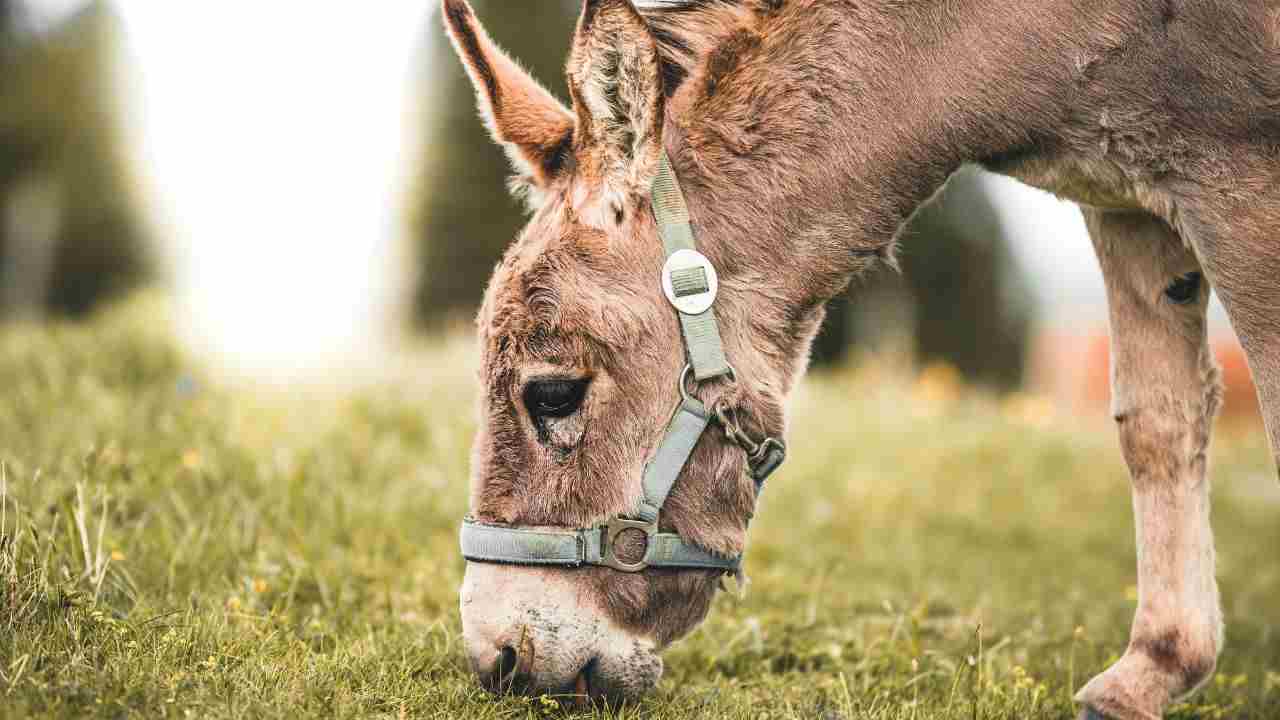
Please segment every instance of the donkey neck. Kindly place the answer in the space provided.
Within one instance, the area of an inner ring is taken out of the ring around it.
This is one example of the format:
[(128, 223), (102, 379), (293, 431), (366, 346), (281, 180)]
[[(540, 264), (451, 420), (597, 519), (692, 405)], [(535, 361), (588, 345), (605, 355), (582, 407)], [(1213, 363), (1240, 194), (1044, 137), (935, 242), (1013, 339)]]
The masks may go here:
[[(652, 14), (650, 20), (666, 47), (686, 48), (696, 56), (684, 59), (682, 80), (668, 102), (667, 146), (689, 192), (692, 212), (711, 243), (733, 245), (724, 252), (757, 258), (758, 267), (804, 274), (810, 279), (798, 300), (822, 301), (840, 291), (850, 277), (876, 257), (887, 257), (902, 225), (962, 164), (1041, 153), (1059, 141), (1091, 63), (1118, 49), (1140, 25), (1120, 9), (1141, 4), (1140, 0), (1093, 3), (1052, 0), (1030, 4), (1016, 0), (965, 0), (947, 3), (879, 1), (853, 4), (836, 0), (729, 1), (690, 3), (696, 9)], [(682, 31), (703, 33), (695, 38), (680, 35)]]

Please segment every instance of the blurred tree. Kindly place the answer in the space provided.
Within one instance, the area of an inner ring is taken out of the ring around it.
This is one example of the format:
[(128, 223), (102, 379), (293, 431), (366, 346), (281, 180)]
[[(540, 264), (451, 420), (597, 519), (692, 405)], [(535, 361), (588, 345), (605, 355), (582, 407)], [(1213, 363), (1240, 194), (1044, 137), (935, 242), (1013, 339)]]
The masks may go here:
[[(501, 149), (490, 138), (478, 118), (472, 85), (440, 27), (433, 24), (427, 50), (428, 121), (426, 157), (411, 221), (417, 237), (421, 269), (415, 295), (415, 315), (420, 323), (429, 326), (459, 312), (471, 313), (478, 304), (493, 267), (525, 221), (522, 206), (505, 191), (510, 168)], [(579, 5), (577, 0), (473, 0), (472, 4), (493, 38), (533, 73), (548, 89), (564, 99), (564, 66)]]
[(1022, 380), (1033, 299), (1009, 250), (1008, 240), (977, 169), (963, 169), (932, 202), (920, 210), (903, 232), (900, 253), (901, 276), (884, 271), (855, 286), (828, 305), (828, 318), (813, 350), (814, 365), (834, 364), (842, 360), (850, 349), (884, 336), (905, 335), (920, 362), (944, 361), (956, 367), (967, 379), (996, 387), (1013, 387)]
[(8, 278), (8, 289), (0, 287), (0, 313), (51, 311), (72, 316), (89, 311), (99, 301), (122, 292), (143, 278), (148, 267), (125, 173), (107, 73), (116, 20), (102, 2), (94, 3), (60, 26), (40, 34), (15, 30), (16, 4), (6, 1), (0, 97), (0, 278)]

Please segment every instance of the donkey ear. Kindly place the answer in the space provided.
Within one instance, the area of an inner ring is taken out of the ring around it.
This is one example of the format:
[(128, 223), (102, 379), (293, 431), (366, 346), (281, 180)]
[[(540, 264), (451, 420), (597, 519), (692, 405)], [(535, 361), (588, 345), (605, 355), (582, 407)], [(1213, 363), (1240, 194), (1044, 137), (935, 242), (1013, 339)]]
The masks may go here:
[(443, 0), (443, 15), (448, 33), (457, 53), (464, 63), (474, 85), (481, 114), (494, 139), (503, 146), (516, 169), (524, 177), (516, 178), (517, 187), (522, 181), (538, 189), (545, 188), (562, 169), (571, 149), (574, 129), (574, 116), (514, 61), (494, 44), (478, 21), (466, 0)]
[(646, 185), (660, 151), (664, 104), (658, 45), (647, 24), (629, 0), (584, 0), (567, 72), (577, 120), (577, 148), (580, 155), (594, 160), (608, 185), (635, 189)]

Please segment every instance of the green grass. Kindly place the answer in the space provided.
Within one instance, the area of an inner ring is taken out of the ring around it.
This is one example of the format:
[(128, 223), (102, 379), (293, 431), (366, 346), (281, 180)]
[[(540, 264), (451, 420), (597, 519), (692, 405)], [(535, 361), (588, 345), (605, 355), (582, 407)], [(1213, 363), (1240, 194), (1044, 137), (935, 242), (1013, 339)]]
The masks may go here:
[[(462, 660), (456, 592), (463, 568), (455, 547), (456, 526), (465, 509), (468, 448), (472, 429), (472, 350), (464, 340), (418, 350), (396, 380), (355, 390), (301, 393), (217, 388), (170, 346), (155, 303), (134, 301), (85, 326), (0, 329), (0, 447), (3, 524), (0, 534), (0, 717), (404, 717), (481, 718), (558, 716), (553, 700), (491, 699), (473, 685)], [(1127, 481), (1112, 433), (1104, 426), (1057, 421), (934, 379), (913, 384), (879, 365), (808, 380), (795, 401), (789, 463), (770, 484), (750, 540), (751, 590), (742, 601), (722, 595), (705, 625), (666, 654), (667, 670), (655, 696), (638, 705), (594, 714), (633, 718), (1071, 718), (1071, 692), (1123, 650), (1134, 604), (1134, 547)], [(1215, 516), (1229, 642), (1217, 675), (1205, 691), (1174, 711), (1175, 718), (1280, 718), (1280, 491), (1259, 434), (1222, 438), (1215, 449)]]

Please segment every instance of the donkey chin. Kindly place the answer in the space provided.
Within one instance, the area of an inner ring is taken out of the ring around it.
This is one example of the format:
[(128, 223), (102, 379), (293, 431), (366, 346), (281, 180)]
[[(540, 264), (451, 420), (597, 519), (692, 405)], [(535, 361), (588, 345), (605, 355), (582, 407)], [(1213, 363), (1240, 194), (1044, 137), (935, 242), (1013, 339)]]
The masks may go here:
[(664, 671), (657, 642), (616, 625), (572, 574), (561, 570), (469, 563), (460, 594), (462, 624), (471, 666), (485, 688), (496, 694), (545, 694), (581, 704), (598, 698), (615, 703), (639, 698), (653, 689)]

